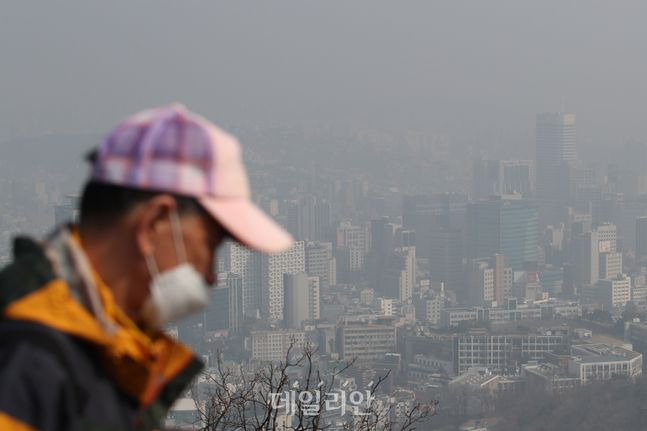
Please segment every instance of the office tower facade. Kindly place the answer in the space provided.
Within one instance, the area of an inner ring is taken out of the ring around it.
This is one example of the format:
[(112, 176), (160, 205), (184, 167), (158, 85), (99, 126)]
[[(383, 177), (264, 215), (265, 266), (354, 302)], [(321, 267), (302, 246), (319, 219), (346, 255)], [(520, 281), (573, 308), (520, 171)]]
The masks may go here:
[(308, 320), (315, 321), (319, 320), (321, 316), (321, 295), (320, 278), (315, 276), (315, 277), (310, 276), (308, 279), (308, 290), (309, 294), (308, 299)]
[(340, 222), (336, 230), (336, 248), (341, 249), (349, 249), (350, 263), (351, 271), (359, 270), (363, 269), (366, 255), (371, 247), (370, 236), (370, 227), (367, 225), (354, 225), (349, 221)]
[(358, 249), (365, 255), (369, 250), (371, 246), (370, 233), (370, 226), (366, 224), (358, 225), (354, 225), (349, 221), (341, 221), (336, 230), (336, 247), (346, 247)]
[(372, 304), (375, 298), (375, 293), (374, 289), (370, 288), (366, 288), (361, 290), (359, 295), (360, 299), (360, 303), (363, 305), (368, 305)]
[(506, 265), (515, 270), (522, 270), (529, 266), (536, 265), (539, 258), (539, 238), (538, 209), (534, 203), (523, 200), (492, 199), (492, 200), (476, 202), (468, 206), (466, 224), (466, 257), (471, 259), (488, 258), (495, 254), (501, 254), (505, 256)]
[(286, 328), (296, 329), (300, 329), (303, 322), (308, 320), (308, 299), (309, 295), (308, 288), (308, 276), (304, 273), (296, 274), (283, 274), (284, 296), (284, 317), (283, 322)]
[(430, 234), (434, 224), (434, 220), (437, 216), (437, 211), (432, 201), (431, 196), (425, 195), (417, 195), (413, 196), (403, 196), (402, 227), (408, 229), (415, 230), (417, 238), (417, 251), (420, 258), (429, 258), (429, 250)]
[(384, 278), (386, 283), (383, 287), (382, 294), (387, 297), (397, 299), (403, 302), (406, 302), (411, 300), (416, 282), (416, 246), (407, 246), (405, 247), (397, 247), (388, 259), (386, 274)]
[(511, 268), (505, 266), (505, 260), (503, 255), (496, 254), (490, 258), (468, 260), (466, 270), (466, 292), (460, 299), (470, 305), (477, 306), (491, 306), (494, 300), (500, 306), (505, 303), (505, 300), (512, 295), (514, 283), (513, 272)]
[(407, 302), (411, 300), (416, 283), (417, 259), (417, 248), (416, 244), (417, 238), (415, 230), (401, 228), (397, 228), (395, 234), (395, 254), (402, 256), (404, 261), (403, 270), (400, 280), (399, 287), (396, 298), (403, 302)]
[(373, 304), (380, 314), (386, 316), (393, 316), (394, 312), (394, 299), (388, 298), (379, 297), (375, 299)]
[(328, 242), (314, 242), (310, 241), (305, 244), (305, 257), (306, 273), (310, 276), (319, 277), (320, 281), (320, 288), (325, 291), (331, 286), (336, 285), (336, 261), (334, 256), (332, 243)]
[(252, 317), (258, 317), (262, 303), (261, 276), (261, 271), (262, 255), (247, 248), (233, 241), (228, 241), (223, 247), (223, 253), (222, 257), (224, 269), (241, 277), (242, 291), (242, 308), (245, 315)]
[(486, 367), (493, 370), (504, 370), (508, 368), (517, 366), (518, 357), (542, 358), (546, 354), (564, 346), (565, 340), (564, 335), (526, 334), (497, 335), (458, 335), (454, 336), (453, 344), (454, 372), (458, 374), (465, 373), (470, 367)]
[(445, 229), (441, 228), (432, 230), (430, 237), (431, 246), (429, 255), (430, 273), (430, 278), (432, 282), (443, 283), (446, 289), (456, 290), (461, 288), (464, 281), (462, 264), (463, 254), (463, 231), (451, 228)]
[(284, 323), (286, 327), (296, 329), (300, 328), (304, 321), (317, 321), (320, 317), (320, 302), (319, 277), (309, 277), (304, 273), (297, 274), (284, 274)]
[(491, 268), (489, 259), (476, 259), (468, 261), (466, 274), (467, 282), (467, 302), (469, 305), (478, 306), (490, 305), (495, 298), (494, 294), (495, 278), (494, 268)]
[(599, 278), (599, 241), (597, 231), (588, 231), (577, 236), (574, 242), (572, 251), (574, 255), (572, 256), (573, 268), (573, 280), (578, 287), (595, 285)]
[(534, 187), (534, 181), (533, 162), (528, 160), (486, 160), (478, 159), (473, 162), (472, 183), (472, 195), (474, 200), (486, 199), (492, 196), (515, 195), (520, 195), (525, 198), (529, 198), (533, 195)]
[(541, 225), (556, 224), (563, 219), (567, 203), (563, 201), (563, 172), (570, 165), (574, 164), (577, 159), (575, 118), (574, 114), (556, 113), (537, 114), (536, 124), (535, 166), (536, 170), (536, 195), (541, 211)]
[(395, 232), (395, 243), (396, 247), (408, 247), (417, 245), (417, 234), (415, 230), (410, 229), (406, 229), (402, 227), (398, 227)]
[(338, 327), (336, 336), (337, 350), (341, 359), (346, 359), (355, 358), (359, 361), (366, 361), (382, 359), (386, 353), (393, 352), (396, 348), (396, 329), (394, 325), (389, 325), (366, 323), (360, 324), (343, 324)]
[(420, 320), (425, 320), (433, 325), (439, 325), (441, 320), (441, 316), (442, 310), (446, 308), (447, 304), (447, 298), (446, 298), (443, 285), (441, 285), (440, 291), (435, 294), (431, 297), (422, 302), (423, 310), (421, 310), (420, 317), (416, 316)]
[(371, 240), (371, 247), (366, 259), (366, 274), (368, 278), (369, 286), (375, 290), (376, 294), (382, 295), (387, 289), (385, 283), (385, 277), (390, 255), (393, 251), (396, 245), (396, 238), (395, 236), (397, 228), (396, 224), (390, 222), (388, 217), (372, 220), (370, 224)]
[(599, 249), (600, 253), (613, 253), (617, 252), (617, 229), (615, 224), (607, 223), (598, 226), (596, 229), (598, 236), (599, 245)]
[(617, 176), (618, 191), (626, 196), (638, 196), (647, 193), (647, 144), (643, 142), (630, 141), (623, 144), (621, 148), (617, 151), (618, 165), (623, 168), (617, 172)]
[(602, 204), (603, 189), (601, 185), (584, 183), (582, 184), (573, 184), (574, 189), (573, 194), (572, 205), (576, 211), (583, 213), (591, 214), (593, 222), (596, 225), (602, 222), (600, 213)]
[(621, 274), (612, 279), (599, 280), (597, 290), (599, 297), (599, 301), (605, 310), (622, 309), (631, 299), (631, 277)]
[(494, 272), (494, 299), (498, 305), (504, 304), (505, 300), (511, 295), (513, 287), (513, 270), (505, 265), (505, 257), (500, 254), (495, 254), (490, 260), (490, 265)]
[(468, 194), (449, 192), (447, 193), (443, 193), (434, 198), (439, 201), (440, 208), (440, 212), (434, 223), (434, 228), (441, 228), (464, 229), (464, 224), (466, 211), (469, 201)]
[(637, 261), (643, 261), (647, 260), (647, 216), (636, 217), (635, 240), (635, 255)]
[(622, 253), (616, 252), (600, 252), (599, 279), (609, 279), (614, 278), (619, 275), (623, 272), (623, 264)]
[(222, 286), (218, 283), (219, 285), (209, 291), (210, 301), (208, 308), (204, 313), (204, 324), (206, 331), (215, 331), (228, 329), (229, 325), (229, 288)]
[(279, 321), (283, 320), (284, 295), (284, 274), (296, 274), (305, 272), (305, 249), (303, 241), (295, 241), (293, 245), (289, 250), (279, 253), (262, 255), (261, 271), (262, 311), (263, 315), (273, 321)]
[(303, 349), (306, 344), (306, 333), (301, 330), (293, 330), (287, 329), (285, 330), (275, 330), (253, 331), (251, 334), (251, 352), (252, 360), (263, 361), (285, 361), (287, 353), (290, 348), (297, 352)]
[(217, 286), (209, 291), (211, 297), (209, 306), (204, 314), (204, 324), (207, 331), (228, 329), (232, 332), (239, 332), (242, 327), (244, 319), (243, 311), (242, 278), (239, 274), (226, 273), (219, 273), (217, 277)]
[(287, 226), (290, 233), (298, 240), (325, 241), (330, 239), (331, 219), (331, 206), (326, 202), (313, 196), (304, 196), (297, 200), (293, 201), (288, 204), (288, 221)]
[(370, 252), (385, 255), (391, 251), (395, 245), (395, 237), (396, 225), (390, 222), (388, 217), (383, 217), (381, 218), (372, 220), (370, 223), (370, 231), (371, 241)]

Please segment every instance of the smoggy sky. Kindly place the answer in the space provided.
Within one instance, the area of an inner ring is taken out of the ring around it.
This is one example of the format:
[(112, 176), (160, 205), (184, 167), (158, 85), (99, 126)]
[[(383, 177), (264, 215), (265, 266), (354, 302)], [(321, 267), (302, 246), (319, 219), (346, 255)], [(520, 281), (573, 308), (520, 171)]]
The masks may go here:
[(514, 134), (533, 130), (535, 112), (560, 110), (561, 100), (578, 117), (578, 133), (586, 140), (616, 144), (625, 139), (647, 140), (647, 1), (639, 0), (387, 1), (189, 1), (151, 0), (38, 2), (3, 1), (0, 18), (0, 142), (14, 138), (54, 134), (103, 133), (123, 116), (141, 108), (179, 100), (218, 123), (235, 125), (356, 122), (382, 127), (412, 127), (475, 134), (484, 129), (510, 130)]

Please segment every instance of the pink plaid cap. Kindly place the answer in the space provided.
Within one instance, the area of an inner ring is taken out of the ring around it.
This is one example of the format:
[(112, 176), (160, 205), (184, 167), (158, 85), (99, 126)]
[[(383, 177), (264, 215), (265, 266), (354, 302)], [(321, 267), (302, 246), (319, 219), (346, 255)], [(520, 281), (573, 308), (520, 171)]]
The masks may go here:
[(290, 247), (292, 240), (289, 234), (251, 202), (248, 180), (241, 158), (241, 152), (237, 140), (202, 117), (189, 111), (179, 103), (168, 106), (144, 111), (127, 118), (114, 129), (98, 149), (92, 172), (92, 180), (141, 189), (165, 192), (195, 197), (212, 216), (237, 240), (255, 250), (269, 253), (282, 251)]

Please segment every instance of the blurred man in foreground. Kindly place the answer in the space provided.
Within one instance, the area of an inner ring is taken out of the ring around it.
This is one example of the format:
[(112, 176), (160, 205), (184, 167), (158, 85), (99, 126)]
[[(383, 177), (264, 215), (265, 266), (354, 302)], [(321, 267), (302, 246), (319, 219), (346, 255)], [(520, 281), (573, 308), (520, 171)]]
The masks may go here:
[(153, 429), (159, 426), (171, 404), (203, 366), (187, 348), (162, 334), (162, 326), (206, 307), (208, 300), (207, 286), (215, 283), (214, 266), (215, 249), (227, 236), (261, 252), (276, 252), (289, 248), (292, 238), (251, 203), (247, 179), (236, 140), (212, 124), (177, 104), (136, 114), (118, 125), (91, 157), (92, 174), (82, 193), (79, 226), (61, 226), (42, 242), (23, 237), (15, 239), (13, 262), (0, 272), (0, 430), (110, 430)]

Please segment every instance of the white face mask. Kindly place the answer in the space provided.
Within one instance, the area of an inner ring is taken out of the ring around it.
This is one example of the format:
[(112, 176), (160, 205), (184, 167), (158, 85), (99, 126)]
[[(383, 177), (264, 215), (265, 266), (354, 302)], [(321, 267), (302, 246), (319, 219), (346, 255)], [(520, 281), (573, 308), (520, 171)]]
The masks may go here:
[(190, 264), (186, 260), (186, 253), (181, 231), (180, 219), (177, 212), (173, 211), (170, 216), (177, 257), (180, 263), (176, 266), (160, 273), (152, 255), (145, 256), (148, 269), (151, 275), (150, 294), (143, 308), (143, 317), (146, 324), (152, 328), (159, 328), (168, 323), (175, 321), (206, 308), (209, 302), (208, 288), (202, 275)]

